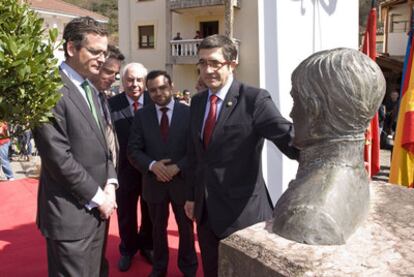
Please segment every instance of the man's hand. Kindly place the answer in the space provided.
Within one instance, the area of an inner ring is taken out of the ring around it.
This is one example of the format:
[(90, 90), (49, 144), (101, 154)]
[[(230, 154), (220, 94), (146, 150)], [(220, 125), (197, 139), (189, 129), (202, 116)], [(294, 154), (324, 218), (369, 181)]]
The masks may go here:
[(115, 209), (117, 208), (116, 197), (116, 192), (115, 194), (116, 186), (115, 184), (106, 184), (104, 189), (104, 193), (109, 197), (111, 201), (113, 201), (115, 205)]
[(115, 186), (111, 184), (107, 184), (104, 189), (105, 197), (105, 199), (103, 203), (98, 208), (99, 211), (102, 219), (109, 219), (109, 218), (117, 207), (115, 193)]
[(194, 201), (186, 201), (184, 207), (185, 213), (188, 218), (192, 220), (194, 220)]
[(166, 166), (168, 172), (171, 177), (172, 178), (177, 175), (180, 171), (179, 167), (175, 164), (171, 164)]
[(164, 159), (156, 162), (152, 165), (151, 170), (156, 176), (159, 181), (163, 182), (167, 182), (171, 180), (173, 176), (170, 176), (170, 174), (167, 168), (167, 164), (171, 162), (171, 159)]

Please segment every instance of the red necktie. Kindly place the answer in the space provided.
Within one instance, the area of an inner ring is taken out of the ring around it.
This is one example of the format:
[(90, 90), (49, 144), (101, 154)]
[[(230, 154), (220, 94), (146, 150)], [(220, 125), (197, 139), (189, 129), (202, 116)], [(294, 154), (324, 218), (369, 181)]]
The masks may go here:
[(134, 101), (133, 106), (134, 112), (136, 112), (137, 111), (139, 106), (139, 102), (138, 101)]
[(216, 120), (217, 107), (217, 103), (218, 97), (215, 95), (211, 95), (210, 98), (210, 108), (205, 122), (204, 129), (203, 138), (204, 146), (206, 149), (210, 141), (214, 128)]
[(167, 115), (167, 111), (170, 109), (166, 107), (162, 107), (164, 108), (160, 108), (162, 114), (160, 122), (160, 128), (162, 140), (166, 143), (168, 138), (169, 126), (169, 120)]

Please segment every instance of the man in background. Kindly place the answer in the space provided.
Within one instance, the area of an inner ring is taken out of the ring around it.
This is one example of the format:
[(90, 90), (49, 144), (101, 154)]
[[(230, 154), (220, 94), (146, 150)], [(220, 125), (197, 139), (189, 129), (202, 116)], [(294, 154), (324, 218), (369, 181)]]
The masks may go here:
[(15, 180), (13, 170), (10, 163), (9, 152), (11, 141), (9, 134), (8, 124), (5, 122), (0, 121), (0, 162), (2, 171), (8, 181), (11, 181)]
[[(125, 66), (122, 75), (123, 92), (113, 97), (108, 100), (110, 106), (112, 119), (114, 123), (119, 145), (118, 173), (119, 187), (116, 194), (118, 206), (117, 210), (119, 231), (121, 242), (119, 247), (121, 255), (118, 265), (119, 271), (127, 271), (130, 267), (134, 256), (139, 249), (141, 254), (150, 263), (152, 263), (152, 252), (153, 246), (152, 229), (152, 225), (148, 210), (147, 204), (142, 199), (142, 174), (129, 163), (127, 156), (127, 148), (130, 129), (134, 118), (135, 112), (149, 103), (152, 103), (145, 89), (145, 79), (147, 74), (147, 70), (141, 63), (130, 63)], [(138, 201), (140, 201), (141, 207), (141, 223), (139, 231), (138, 229), (138, 218), (137, 209)]]
[(113, 122), (111, 118), (109, 105), (107, 100), (111, 86), (116, 81), (116, 77), (119, 73), (121, 68), (122, 63), (125, 59), (124, 55), (120, 52), (118, 48), (112, 45), (108, 45), (108, 56), (105, 62), (101, 68), (98, 75), (93, 75), (90, 79), (96, 90), (99, 100), (100, 106), (100, 110), (101, 114), (105, 120), (106, 124), (106, 128), (105, 132), (109, 148), (111, 152), (111, 156), (115, 167), (117, 168), (118, 153), (119, 149), (118, 141), (116, 136)]
[(154, 249), (154, 259), (153, 268), (150, 277), (162, 277), (167, 275), (169, 255), (167, 235), (167, 230), (170, 204), (173, 210), (178, 227), (179, 234), (178, 267), (184, 276), (195, 276), (197, 269), (197, 259), (194, 244), (193, 222), (185, 216), (184, 208), (186, 187), (184, 178), (187, 165), (186, 152), (186, 144), (188, 132), (189, 108), (185, 105), (173, 100), (173, 85), (170, 77), (166, 71), (156, 70), (147, 74), (146, 83), (149, 94), (154, 104), (148, 105), (137, 113), (132, 127), (128, 145), (128, 156), (132, 165), (143, 173), (143, 197), (148, 205), (153, 225)]

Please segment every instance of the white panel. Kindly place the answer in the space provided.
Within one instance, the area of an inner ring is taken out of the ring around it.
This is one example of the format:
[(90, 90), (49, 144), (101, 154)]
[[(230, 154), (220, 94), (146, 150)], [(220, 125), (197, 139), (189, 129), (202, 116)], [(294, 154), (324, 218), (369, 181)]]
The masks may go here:
[[(291, 83), (290, 77), (295, 67), (304, 59), (313, 53), (322, 50), (339, 47), (347, 47), (356, 49), (358, 45), (358, 0), (352, 0), (345, 1), (333, 0), (328, 1), (324, 0), (280, 1), (268, 0), (258, 0), (260, 67), (260, 86), (266, 88), (271, 94), (283, 116), (290, 119), (289, 114), (293, 103), (290, 95)], [(294, 178), (297, 170), (297, 163), (290, 160), (281, 154), (273, 144), (268, 142), (264, 150), (266, 152), (263, 156), (263, 164), (265, 176), (273, 201), (276, 201), (287, 187), (288, 183)]]
[(408, 35), (405, 33), (389, 33), (388, 36), (388, 51), (389, 55), (394, 56), (405, 56), (408, 39)]

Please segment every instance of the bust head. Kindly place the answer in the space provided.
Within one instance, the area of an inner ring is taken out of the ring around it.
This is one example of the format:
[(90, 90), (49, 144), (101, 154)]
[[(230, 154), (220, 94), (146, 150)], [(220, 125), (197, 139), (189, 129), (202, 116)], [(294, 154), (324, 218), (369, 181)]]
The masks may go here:
[(363, 134), (382, 101), (385, 90), (385, 80), (379, 67), (374, 61), (364, 54), (356, 50), (345, 48), (339, 48), (315, 53), (302, 62), (294, 71), (292, 75), (292, 89), (291, 94), (295, 103), (291, 113), (295, 129), (295, 146), (302, 148), (309, 145), (333, 139), (354, 140), (363, 138)]

